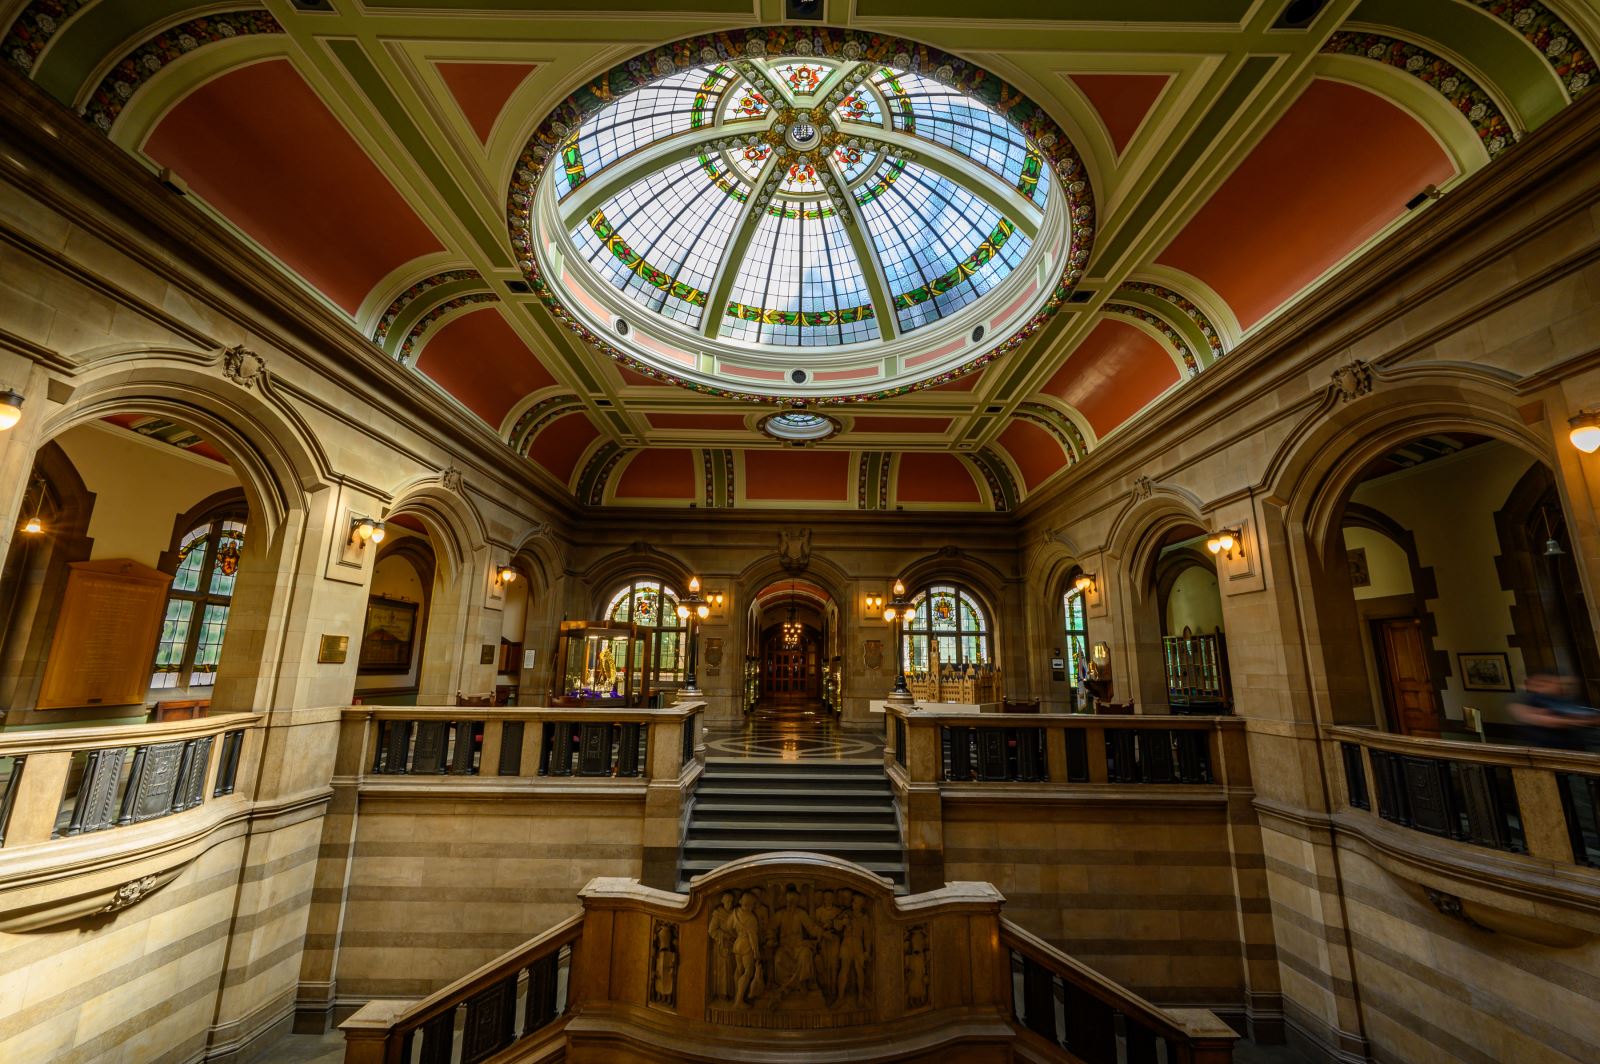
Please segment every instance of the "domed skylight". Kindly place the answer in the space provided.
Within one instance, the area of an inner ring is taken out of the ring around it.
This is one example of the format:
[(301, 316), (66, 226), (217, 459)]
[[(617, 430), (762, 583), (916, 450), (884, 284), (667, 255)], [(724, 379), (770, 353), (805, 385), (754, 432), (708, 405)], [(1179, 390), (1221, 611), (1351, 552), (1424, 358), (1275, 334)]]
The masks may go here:
[(603, 345), (682, 383), (824, 399), (844, 391), (922, 382), (983, 356), (1031, 324), (1056, 287), (1071, 246), (1069, 214), (1045, 151), (987, 103), (945, 82), (889, 63), (847, 57), (843, 54), (724, 56), (670, 73), (610, 99), (572, 128), (556, 125), (561, 138), (534, 198), (531, 245), (554, 298)]

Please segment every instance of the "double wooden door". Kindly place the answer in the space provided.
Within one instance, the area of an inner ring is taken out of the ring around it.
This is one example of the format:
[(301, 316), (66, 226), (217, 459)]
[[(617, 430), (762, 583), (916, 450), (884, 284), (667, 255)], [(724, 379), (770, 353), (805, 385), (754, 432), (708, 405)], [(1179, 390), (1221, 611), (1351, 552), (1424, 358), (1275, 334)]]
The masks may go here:
[(763, 649), (761, 698), (765, 703), (795, 703), (819, 701), (821, 696), (821, 679), (818, 643), (814, 633), (807, 628), (795, 646), (785, 646), (780, 628), (767, 636)]

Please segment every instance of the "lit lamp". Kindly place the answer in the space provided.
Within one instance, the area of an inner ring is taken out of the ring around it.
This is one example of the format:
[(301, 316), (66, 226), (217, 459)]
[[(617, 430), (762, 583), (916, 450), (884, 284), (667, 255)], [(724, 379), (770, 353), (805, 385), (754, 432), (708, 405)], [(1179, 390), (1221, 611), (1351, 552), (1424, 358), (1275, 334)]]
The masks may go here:
[[(866, 611), (870, 614), (877, 613), (883, 610), (885, 601), (882, 595), (867, 594), (865, 598)], [(892, 618), (886, 618), (892, 620)]]
[(1074, 588), (1081, 593), (1088, 594), (1095, 586), (1095, 574), (1089, 573), (1080, 573), (1073, 581)]
[(383, 522), (364, 516), (352, 519), (352, 541), (363, 547), (369, 541), (375, 543), (381, 543), (385, 537), (385, 526)]
[(1242, 557), (1243, 553), (1241, 540), (1242, 534), (1239, 529), (1224, 529), (1213, 533), (1208, 536), (1206, 543), (1207, 550), (1214, 555), (1225, 554), (1231, 559), (1236, 545)]
[[(1574, 447), (1586, 454), (1593, 453), (1600, 448), (1600, 411), (1582, 410), (1569, 419), (1569, 438)], [(5, 407), (0, 407), (2, 413)]]
[(895, 651), (895, 680), (894, 687), (888, 698), (889, 702), (899, 707), (910, 707), (914, 701), (906, 683), (903, 659), (903, 645), (902, 632), (909, 615), (910, 602), (905, 599), (905, 586), (902, 581), (897, 579), (892, 587), (893, 599), (883, 613), (884, 619), (892, 624), (898, 621), (893, 634)]
[(12, 389), (8, 388), (0, 391), (0, 430), (7, 430), (14, 426), (21, 419), (21, 406), (24, 401), (24, 396)]
[(501, 568), (498, 575), (502, 583), (507, 584), (511, 584), (516, 580), (517, 576), (515, 569), (508, 565)]
[(687, 628), (688, 650), (684, 694), (697, 697), (702, 694), (697, 682), (697, 621), (703, 621), (710, 615), (710, 606), (700, 597), (701, 582), (697, 576), (691, 576), (688, 585), (689, 594), (680, 601), (676, 611), (677, 615)]
[(34, 515), (28, 519), (20, 529), (22, 533), (29, 535), (40, 535), (45, 531), (41, 519), (42, 507), (45, 491), (43, 479), (35, 478), (34, 485), (38, 492), (36, 502)]

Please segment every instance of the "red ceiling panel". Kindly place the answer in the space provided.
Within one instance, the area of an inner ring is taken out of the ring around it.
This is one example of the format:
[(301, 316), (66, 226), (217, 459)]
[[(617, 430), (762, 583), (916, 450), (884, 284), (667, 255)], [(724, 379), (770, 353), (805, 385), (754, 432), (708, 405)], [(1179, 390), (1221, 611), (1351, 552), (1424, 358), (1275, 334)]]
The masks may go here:
[(894, 433), (924, 433), (937, 434), (945, 432), (950, 427), (951, 419), (945, 418), (929, 418), (882, 416), (856, 416), (853, 420), (853, 430), (861, 432)]
[(674, 429), (716, 431), (737, 431), (746, 429), (744, 416), (735, 414), (694, 414), (672, 413), (652, 413), (647, 415), (647, 419), (651, 426), (658, 429)]
[(640, 499), (697, 499), (699, 450), (682, 448), (648, 448), (637, 453), (628, 463), (617, 482), (615, 496), (619, 501), (627, 498)]
[(538, 463), (563, 483), (569, 483), (577, 463), (587, 446), (601, 434), (583, 412), (575, 412), (556, 419), (539, 432), (528, 452), (528, 457)]
[(756, 500), (848, 501), (850, 497), (850, 453), (842, 451), (769, 450), (749, 450), (744, 453), (745, 498)]
[(441, 244), (286, 59), (274, 59), (247, 65), (205, 83), (180, 101), (161, 120), (144, 145), (144, 152), (158, 164), (171, 168), (199, 196), (348, 313), (355, 313), (371, 289), (394, 269), (419, 256), (442, 250)]
[(1244, 329), (1254, 325), (1406, 211), (1404, 204), (1427, 185), (1444, 183), (1456, 173), (1451, 160), (1430, 132), (1407, 112), (1368, 90), (1317, 78), (1304, 92), (1157, 260), (1200, 278), (1229, 303)]
[(1042, 390), (1066, 402), (1083, 414), (1099, 436), (1107, 433), (1143, 407), (1179, 379), (1177, 367), (1168, 351), (1154, 338), (1132, 325), (1112, 319), (1099, 322)]
[(1103, 74), (1075, 73), (1069, 78), (1084, 92), (1105, 123), (1116, 150), (1120, 155), (1172, 77), (1167, 74)]
[(1067, 464), (1068, 456), (1056, 439), (1040, 426), (1028, 421), (1014, 420), (996, 440), (1009, 453), (1023, 478), (1025, 491), (1030, 492)]
[(507, 99), (538, 65), (528, 63), (436, 62), (435, 66), (481, 142), (486, 143), (495, 121), (503, 109)]
[(535, 390), (555, 384), (556, 380), (539, 361), (493, 305), (481, 305), (447, 320), (428, 336), (415, 366), (496, 429), (514, 404)]
[(902, 502), (963, 504), (982, 503), (982, 496), (970, 470), (959, 457), (943, 453), (910, 452), (900, 455), (896, 485), (896, 500)]

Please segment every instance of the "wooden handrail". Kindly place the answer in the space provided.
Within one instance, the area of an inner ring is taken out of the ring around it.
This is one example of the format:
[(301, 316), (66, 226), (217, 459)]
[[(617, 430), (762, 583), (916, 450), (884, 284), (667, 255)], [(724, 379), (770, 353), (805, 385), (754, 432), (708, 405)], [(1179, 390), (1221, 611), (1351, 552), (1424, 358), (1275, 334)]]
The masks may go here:
[(396, 1016), (388, 1037), (392, 1040), (401, 1037), (439, 1015), (456, 1007), (469, 998), (565, 946), (575, 942), (581, 937), (584, 915), (580, 912), (444, 987)]
[(430, 720), (447, 721), (462, 720), (543, 722), (548, 721), (643, 723), (684, 719), (704, 709), (704, 701), (695, 701), (658, 709), (646, 708), (587, 708), (512, 706), (429, 706), (425, 707), (362, 705), (348, 707), (343, 710), (344, 719), (409, 720)]
[(1324, 735), (1330, 740), (1355, 744), (1399, 754), (1550, 771), (1600, 774), (1600, 755), (1575, 751), (1406, 736), (1352, 726), (1324, 726)]
[(0, 757), (136, 746), (200, 738), (250, 727), (260, 722), (264, 715), (256, 712), (220, 712), (202, 718), (156, 723), (140, 723), (91, 727), (10, 731), (0, 733)]
[(1245, 724), (1240, 718), (1229, 716), (1142, 714), (1105, 715), (1009, 713), (949, 713), (920, 708), (909, 711), (889, 706), (888, 714), (904, 719), (909, 726), (948, 726), (1093, 729), (1120, 728), (1147, 729), (1172, 729), (1193, 731), (1242, 730)]
[(1073, 958), (1006, 919), (1000, 918), (1002, 949), (1014, 950), (1115, 1010), (1135, 1020), (1178, 1047), (1180, 1061), (1230, 1060), (1232, 1044), (1238, 1036), (1212, 1013), (1202, 1009), (1166, 1010)]

